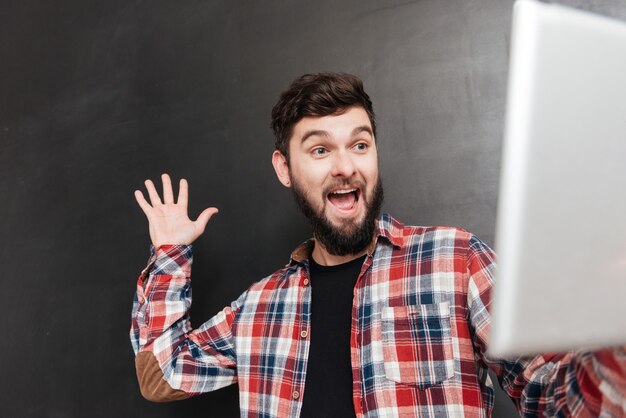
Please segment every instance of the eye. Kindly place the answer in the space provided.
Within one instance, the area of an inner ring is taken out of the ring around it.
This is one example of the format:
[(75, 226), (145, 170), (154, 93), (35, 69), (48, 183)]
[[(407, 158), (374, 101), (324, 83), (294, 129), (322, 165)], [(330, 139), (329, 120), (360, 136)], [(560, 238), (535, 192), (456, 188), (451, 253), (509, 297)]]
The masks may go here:
[(368, 144), (364, 143), (365, 142), (360, 142), (355, 145), (355, 149), (359, 151), (364, 151), (368, 149)]
[(327, 153), (327, 150), (325, 148), (321, 147), (316, 147), (318, 148), (315, 148), (311, 151), (314, 156), (322, 156)]

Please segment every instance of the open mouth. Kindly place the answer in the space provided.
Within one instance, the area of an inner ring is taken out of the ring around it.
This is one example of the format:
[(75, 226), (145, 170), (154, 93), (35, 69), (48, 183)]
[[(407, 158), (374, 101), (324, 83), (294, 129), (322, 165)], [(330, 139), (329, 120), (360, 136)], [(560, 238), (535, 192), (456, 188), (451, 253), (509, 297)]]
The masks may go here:
[(354, 208), (358, 202), (360, 198), (361, 192), (359, 188), (348, 188), (344, 189), (339, 189), (328, 193), (327, 197), (330, 203), (334, 206), (340, 210), (344, 211), (348, 211)]

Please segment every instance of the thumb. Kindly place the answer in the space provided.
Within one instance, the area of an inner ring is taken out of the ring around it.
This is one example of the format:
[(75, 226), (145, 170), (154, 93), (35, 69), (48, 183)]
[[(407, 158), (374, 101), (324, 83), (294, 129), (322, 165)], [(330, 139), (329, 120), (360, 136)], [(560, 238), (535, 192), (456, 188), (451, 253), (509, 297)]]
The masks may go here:
[(200, 233), (204, 232), (204, 230), (208, 222), (212, 216), (219, 212), (217, 208), (213, 207), (211, 207), (206, 209), (199, 215), (197, 219), (194, 223), (199, 230), (201, 231)]

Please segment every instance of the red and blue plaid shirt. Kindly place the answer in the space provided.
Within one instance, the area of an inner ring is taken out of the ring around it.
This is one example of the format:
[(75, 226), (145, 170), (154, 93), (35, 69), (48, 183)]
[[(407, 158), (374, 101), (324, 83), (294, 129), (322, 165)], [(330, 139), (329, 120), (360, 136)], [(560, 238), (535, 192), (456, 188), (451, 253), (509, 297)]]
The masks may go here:
[[(626, 364), (624, 351), (608, 350), (591, 353), (547, 355), (508, 361), (488, 358), (485, 354), (491, 319), (489, 313), (494, 266), (494, 253), (472, 234), (457, 228), (406, 226), (385, 214), (377, 223), (376, 237), (363, 265), (354, 290), (350, 344), (353, 375), (353, 401), (357, 417), (483, 417), (492, 415), (494, 392), (487, 368), (492, 369), (522, 414), (530, 416), (626, 416), (626, 401), (623, 393), (610, 381), (624, 379), (614, 371)], [(152, 252), (148, 265), (139, 278), (132, 316), (131, 340), (136, 354), (150, 352), (156, 359), (164, 380), (179, 393), (194, 395), (239, 383), (241, 417), (298, 417), (302, 406), (310, 338), (311, 296), (307, 259), (312, 245), (311, 240), (294, 251), (290, 263), (270, 276), (254, 284), (235, 301), (197, 329), (191, 329), (188, 312), (191, 302), (190, 278), (192, 251), (190, 246), (163, 246)]]

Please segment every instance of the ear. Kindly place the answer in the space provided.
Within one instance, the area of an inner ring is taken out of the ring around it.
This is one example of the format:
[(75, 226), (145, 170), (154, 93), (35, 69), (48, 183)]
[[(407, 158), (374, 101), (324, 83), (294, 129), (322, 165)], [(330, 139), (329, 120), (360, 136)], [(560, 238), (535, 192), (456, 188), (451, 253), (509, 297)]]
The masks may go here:
[(289, 172), (289, 168), (286, 157), (279, 151), (275, 150), (272, 155), (272, 163), (277, 176), (280, 182), (286, 187), (291, 187), (291, 182)]

